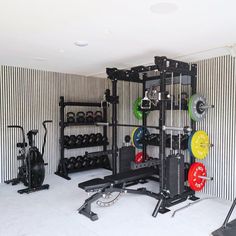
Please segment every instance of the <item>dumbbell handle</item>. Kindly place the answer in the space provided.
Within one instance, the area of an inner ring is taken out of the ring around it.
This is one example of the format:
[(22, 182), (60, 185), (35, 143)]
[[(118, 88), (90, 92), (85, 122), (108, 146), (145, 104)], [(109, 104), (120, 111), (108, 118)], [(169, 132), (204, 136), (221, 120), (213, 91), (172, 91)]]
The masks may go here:
[(198, 176), (198, 178), (200, 178), (206, 180), (212, 181), (213, 179), (213, 177), (202, 176)]

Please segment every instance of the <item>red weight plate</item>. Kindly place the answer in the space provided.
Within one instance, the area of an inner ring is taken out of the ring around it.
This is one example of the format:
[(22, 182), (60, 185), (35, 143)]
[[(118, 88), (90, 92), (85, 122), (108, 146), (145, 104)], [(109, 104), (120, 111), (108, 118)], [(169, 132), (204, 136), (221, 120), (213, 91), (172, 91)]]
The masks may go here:
[[(141, 163), (145, 161), (144, 159), (143, 152), (138, 152), (135, 157), (135, 163), (137, 164)], [(147, 160), (149, 157), (147, 154), (146, 156)]]
[(138, 152), (135, 157), (135, 163), (138, 164), (143, 162), (144, 160), (143, 156), (143, 152)]
[(205, 167), (202, 163), (196, 162), (193, 164), (192, 164), (189, 170), (188, 176), (188, 180), (190, 188), (195, 191), (200, 191), (204, 188), (206, 181), (205, 179), (199, 178), (199, 176), (207, 176), (207, 172)]

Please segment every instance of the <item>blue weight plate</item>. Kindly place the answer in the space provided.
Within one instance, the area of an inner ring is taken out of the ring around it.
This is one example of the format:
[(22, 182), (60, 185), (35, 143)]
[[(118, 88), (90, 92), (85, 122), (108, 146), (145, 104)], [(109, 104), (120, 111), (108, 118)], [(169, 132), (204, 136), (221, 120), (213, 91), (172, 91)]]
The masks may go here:
[(146, 134), (144, 135), (148, 135), (150, 134), (148, 130), (145, 128), (140, 127), (136, 129), (133, 136), (133, 142), (134, 146), (138, 149), (142, 149), (142, 145), (143, 146), (141, 142), (140, 144), (140, 140), (141, 140), (143, 136), (143, 132)]

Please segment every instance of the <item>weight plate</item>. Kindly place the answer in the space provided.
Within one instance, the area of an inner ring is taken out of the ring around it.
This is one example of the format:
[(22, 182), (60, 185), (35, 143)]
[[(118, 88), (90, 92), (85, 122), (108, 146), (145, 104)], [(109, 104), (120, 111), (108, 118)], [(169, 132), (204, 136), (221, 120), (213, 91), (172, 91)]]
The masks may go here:
[(209, 149), (209, 138), (206, 132), (202, 130), (199, 130), (194, 133), (191, 139), (191, 151), (193, 156), (198, 159), (203, 159), (208, 155)]
[(199, 108), (203, 105), (206, 105), (206, 98), (203, 96), (199, 94), (196, 94), (192, 95), (189, 101), (188, 106), (188, 112), (192, 120), (198, 122), (202, 120), (206, 117), (206, 111), (205, 109), (201, 109)]
[(131, 137), (132, 143), (137, 149), (142, 149), (142, 145), (143, 146), (141, 142), (140, 144), (140, 140), (145, 136), (150, 134), (148, 130), (147, 129), (143, 127), (138, 127), (140, 128), (135, 128), (132, 133)]
[(135, 163), (138, 164), (144, 162), (144, 159), (143, 152), (138, 152), (135, 157)]
[(190, 153), (191, 156), (193, 156), (191, 148), (192, 135), (193, 136), (195, 132), (193, 131), (189, 137), (188, 140), (188, 149)]
[(205, 177), (207, 176), (207, 172), (205, 167), (202, 163), (196, 162), (191, 165), (191, 166), (188, 173), (188, 180), (190, 188), (195, 191), (200, 191), (204, 188), (206, 181), (205, 179), (199, 178), (199, 176), (203, 176)]
[[(143, 112), (139, 110), (141, 103), (142, 99), (143, 98), (139, 97), (135, 100), (133, 107), (133, 111), (134, 115), (138, 120), (142, 120)], [(149, 113), (150, 112), (146, 112), (147, 116)]]
[[(136, 164), (142, 163), (146, 160), (144, 160), (143, 152), (138, 152), (135, 156), (135, 160), (134, 160)], [(149, 156), (147, 154), (146, 156), (147, 160), (149, 160)]]

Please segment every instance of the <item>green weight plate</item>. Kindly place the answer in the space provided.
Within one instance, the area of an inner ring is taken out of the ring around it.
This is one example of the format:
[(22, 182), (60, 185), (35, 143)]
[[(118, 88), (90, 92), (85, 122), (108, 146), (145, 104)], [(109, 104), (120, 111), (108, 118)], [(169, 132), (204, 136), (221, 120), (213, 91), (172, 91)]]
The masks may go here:
[[(143, 112), (139, 110), (141, 103), (142, 99), (143, 98), (139, 97), (135, 100), (133, 107), (133, 111), (134, 115), (138, 120), (142, 120), (143, 114)], [(150, 113), (148, 112), (144, 112), (148, 115)]]

